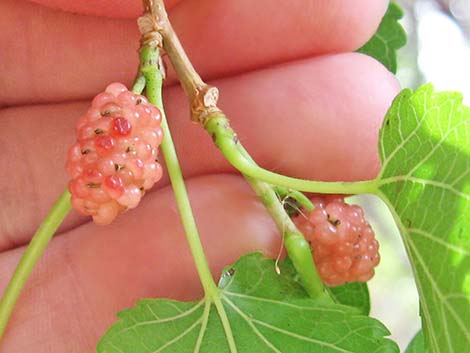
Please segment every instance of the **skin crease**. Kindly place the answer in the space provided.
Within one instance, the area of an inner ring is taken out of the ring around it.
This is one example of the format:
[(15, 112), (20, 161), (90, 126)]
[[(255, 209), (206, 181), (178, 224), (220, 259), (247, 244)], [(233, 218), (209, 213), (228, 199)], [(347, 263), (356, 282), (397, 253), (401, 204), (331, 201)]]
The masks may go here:
[[(267, 0), (258, 2), (184, 1), (173, 7), (170, 15), (204, 78), (212, 78), (221, 89), (221, 106), (231, 118), (244, 144), (262, 166), (289, 174), (312, 179), (347, 180), (371, 178), (378, 172), (377, 131), (383, 116), (398, 88), (393, 76), (373, 60), (357, 54), (323, 55), (355, 49), (373, 33), (386, 7), (386, 1), (297, 1), (275, 8)], [(73, 121), (86, 109), (86, 103), (73, 101), (78, 98), (90, 98), (113, 80), (130, 81), (134, 73), (136, 33), (132, 21), (72, 15), (20, 1), (8, 0), (0, 4), (0, 23), (6, 23), (7, 31), (0, 31), (2, 81), (0, 85), (0, 102), (14, 107), (0, 111), (0, 145), (3, 153), (0, 162), (0, 270), (0, 293), (25, 248), (18, 246), (26, 242), (65, 184), (64, 161), (66, 146), (72, 142)], [(138, 298), (162, 296), (183, 299), (197, 299), (201, 292), (166, 178), (136, 209), (123, 215), (111, 226), (97, 227), (72, 213), (61, 235), (54, 239), (27, 284), (0, 347), (0, 353), (22, 353), (93, 352), (98, 339), (115, 319), (118, 310), (132, 305)], [(267, 256), (275, 256), (279, 249), (279, 235), (263, 207), (240, 177), (218, 174), (233, 171), (223, 160), (200, 128), (188, 122), (187, 103), (179, 88), (169, 88), (165, 94), (167, 111), (183, 167), (206, 251), (216, 278), (221, 268), (244, 253), (261, 249)], [(76, 1), (73, 8), (65, 8), (68, 2), (56, 0), (48, 4), (78, 12), (131, 18), (137, 11), (136, 2), (123, 1), (119, 11), (110, 12), (110, 1), (96, 1), (92, 7), (87, 1)], [(227, 15), (237, 13), (237, 22), (224, 16), (203, 27), (205, 10)], [(12, 41), (8, 31), (18, 21), (24, 21), (25, 36)], [(259, 6), (268, 16), (250, 16), (251, 6)], [(254, 28), (260, 31), (255, 43), (245, 40)], [(268, 36), (283, 23), (283, 38)], [(306, 8), (315, 10), (315, 17), (301, 20)], [(196, 40), (194, 27), (211, 36)], [(207, 54), (210, 43), (218, 49)], [(331, 29), (344, 27), (345, 20), (349, 27), (341, 31)], [(119, 38), (112, 37), (120, 26)], [(20, 19), (11, 15), (22, 11)], [(31, 55), (25, 60), (25, 47)], [(250, 69), (256, 71), (234, 75)]]

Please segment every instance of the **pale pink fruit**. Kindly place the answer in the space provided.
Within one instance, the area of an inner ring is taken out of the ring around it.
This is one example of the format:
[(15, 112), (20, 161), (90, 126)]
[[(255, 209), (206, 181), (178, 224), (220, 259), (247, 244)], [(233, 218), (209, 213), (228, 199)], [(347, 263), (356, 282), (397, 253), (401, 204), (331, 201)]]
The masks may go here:
[(92, 216), (97, 224), (109, 224), (121, 212), (137, 206), (146, 190), (150, 189), (162, 176), (162, 169), (157, 160), (159, 146), (163, 138), (160, 111), (148, 102), (145, 97), (132, 93), (121, 83), (112, 83), (101, 93), (96, 96), (86, 114), (80, 117), (76, 126), (77, 140), (68, 151), (67, 170), (72, 179), (69, 183), (69, 190), (72, 195), (72, 205), (81, 213)]
[(314, 260), (321, 278), (328, 286), (335, 286), (350, 282), (360, 281), (364, 282), (369, 280), (374, 274), (374, 268), (378, 265), (380, 258), (378, 251), (379, 245), (369, 224), (365, 219), (362, 209), (356, 205), (349, 205), (344, 203), (344, 198), (336, 195), (329, 195), (322, 197), (315, 197), (311, 200), (315, 206), (314, 210), (306, 214), (300, 214), (294, 218), (294, 222), (310, 243), (312, 248)]

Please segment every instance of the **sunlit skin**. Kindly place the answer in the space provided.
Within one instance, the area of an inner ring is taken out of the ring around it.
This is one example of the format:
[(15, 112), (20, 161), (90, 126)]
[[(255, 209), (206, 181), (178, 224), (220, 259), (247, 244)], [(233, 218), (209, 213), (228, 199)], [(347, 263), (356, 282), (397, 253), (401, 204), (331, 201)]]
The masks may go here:
[[(196, 67), (207, 80), (221, 88), (220, 106), (229, 117), (241, 140), (256, 160), (265, 167), (288, 175), (319, 180), (361, 180), (373, 178), (378, 173), (377, 133), (384, 115), (399, 87), (393, 76), (373, 59), (349, 52), (361, 46), (374, 32), (387, 6), (386, 0), (267, 0), (251, 1), (180, 0), (171, 2), (170, 17)], [(28, 241), (54, 201), (67, 185), (67, 174), (64, 167), (69, 146), (73, 143), (76, 120), (85, 112), (91, 99), (111, 82), (132, 83), (137, 65), (138, 34), (134, 19), (139, 14), (141, 1), (91, 1), (42, 0), (40, 5), (20, 0), (0, 1), (0, 34), (1, 56), (0, 105), (10, 107), (0, 110), (0, 193), (0, 288), (4, 288)], [(115, 319), (115, 313), (142, 297), (199, 298), (202, 293), (165, 171), (162, 179), (143, 199), (139, 207), (120, 216), (110, 226), (98, 226), (74, 211), (70, 214), (33, 273), (19, 301), (0, 347), (0, 353), (34, 353), (92, 352), (99, 338)], [(165, 105), (203, 241), (214, 275), (218, 276), (222, 267), (244, 253), (259, 250), (271, 257), (279, 253), (280, 239), (274, 223), (246, 184), (225, 161), (204, 131), (189, 121), (187, 101), (170, 68), (165, 89)]]

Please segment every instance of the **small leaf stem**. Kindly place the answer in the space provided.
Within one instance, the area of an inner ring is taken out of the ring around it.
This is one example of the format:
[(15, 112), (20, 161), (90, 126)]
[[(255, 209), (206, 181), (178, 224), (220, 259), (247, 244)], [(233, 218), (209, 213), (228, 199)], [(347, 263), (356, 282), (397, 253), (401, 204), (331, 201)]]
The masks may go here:
[(1, 339), (18, 298), (29, 276), (52, 237), (70, 210), (71, 208), (69, 191), (65, 190), (58, 199), (31, 240), (18, 265), (7, 287), (0, 303), (0, 339)]
[(216, 284), (212, 276), (200, 239), (198, 231), (191, 207), (178, 159), (163, 107), (162, 100), (162, 91), (163, 77), (157, 65), (159, 54), (158, 49), (148, 47), (144, 47), (141, 51), (141, 57), (142, 65), (141, 70), (145, 77), (146, 81), (146, 94), (150, 102), (160, 109), (162, 116), (162, 121), (161, 125), (164, 136), (162, 143), (162, 150), (180, 214), (187, 238), (206, 297), (215, 298), (219, 292)]
[(313, 181), (294, 178), (278, 174), (259, 167), (251, 158), (246, 158), (248, 154), (238, 139), (236, 133), (231, 127), (228, 118), (222, 113), (212, 115), (207, 121), (206, 119), (205, 128), (214, 139), (216, 145), (231, 164), (242, 173), (256, 179), (275, 185), (293, 189), (298, 191), (331, 194), (357, 194), (376, 193), (378, 186), (377, 181), (373, 180), (354, 182), (331, 182)]

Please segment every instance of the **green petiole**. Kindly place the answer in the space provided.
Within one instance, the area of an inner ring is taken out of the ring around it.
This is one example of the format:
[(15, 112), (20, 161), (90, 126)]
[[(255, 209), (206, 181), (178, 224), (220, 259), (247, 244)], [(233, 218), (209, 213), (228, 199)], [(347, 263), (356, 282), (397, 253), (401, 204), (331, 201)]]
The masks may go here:
[(158, 49), (144, 47), (141, 51), (141, 59), (142, 65), (141, 70), (145, 77), (146, 81), (146, 95), (151, 103), (160, 109), (162, 116), (162, 126), (164, 137), (161, 147), (168, 171), (178, 207), (187, 238), (206, 297), (211, 298), (217, 297), (219, 290), (213, 279), (200, 239), (198, 231), (192, 211), (184, 181), (172, 138), (165, 115), (162, 102), (162, 91), (163, 77), (156, 64), (158, 60), (159, 53)]
[(64, 219), (71, 209), (70, 198), (70, 193), (66, 190), (61, 195), (56, 202), (47, 216), (44, 220), (31, 240), (19, 263), (16, 268), (14, 273), (7, 287), (0, 303), (0, 339), (1, 339), (18, 298), (28, 278), (37, 262), (41, 256), (52, 237)]
[(298, 191), (331, 194), (367, 194), (376, 193), (378, 189), (376, 180), (353, 182), (329, 182), (313, 181), (294, 178), (278, 174), (259, 167), (251, 158), (247, 158), (244, 149), (230, 125), (228, 118), (222, 113), (210, 117), (205, 124), (205, 128), (209, 134), (213, 137), (216, 145), (231, 164), (242, 173), (255, 179), (264, 181), (270, 184), (293, 189)]

